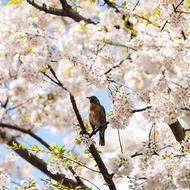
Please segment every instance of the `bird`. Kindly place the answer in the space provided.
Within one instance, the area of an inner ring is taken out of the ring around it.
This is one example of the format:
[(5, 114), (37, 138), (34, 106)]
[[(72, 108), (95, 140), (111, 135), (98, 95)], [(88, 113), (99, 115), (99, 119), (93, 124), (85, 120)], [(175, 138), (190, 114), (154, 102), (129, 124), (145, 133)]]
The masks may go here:
[(88, 112), (88, 118), (93, 130), (94, 131), (100, 127), (103, 126), (100, 130), (99, 133), (99, 145), (101, 146), (105, 146), (105, 131), (107, 127), (106, 116), (106, 112), (104, 108), (100, 103), (100, 102), (96, 96), (89, 96), (91, 97), (86, 97), (88, 98), (90, 102)]

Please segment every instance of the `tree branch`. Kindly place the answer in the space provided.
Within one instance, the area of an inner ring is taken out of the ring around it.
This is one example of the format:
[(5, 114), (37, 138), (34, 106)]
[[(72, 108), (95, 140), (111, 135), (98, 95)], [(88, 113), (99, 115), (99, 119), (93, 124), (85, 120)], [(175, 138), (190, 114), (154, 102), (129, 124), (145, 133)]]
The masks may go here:
[(122, 155), (123, 153), (123, 147), (122, 146), (120, 133), (119, 128), (118, 131), (118, 137), (121, 151)]
[[(30, 153), (30, 156), (28, 150), (24, 149), (13, 149), (18, 155), (40, 170), (47, 175), (53, 179), (57, 181), (59, 181), (63, 180), (63, 185), (71, 188), (72, 187), (77, 188), (75, 187), (79, 186), (78, 182), (76, 182), (73, 180), (66, 178), (65, 175), (61, 174), (53, 174), (47, 170), (47, 164), (41, 159), (34, 155), (35, 154)], [(12, 146), (13, 146), (13, 142), (17, 144), (19, 148), (19, 144), (13, 136), (9, 141), (8, 141), (7, 145)], [(79, 184), (83, 187), (82, 188), (86, 189), (87, 187), (87, 186), (83, 184)]]
[(108, 121), (102, 125), (98, 128), (96, 129), (90, 134), (88, 135), (91, 137), (94, 135), (108, 124), (110, 123)]
[(31, 136), (38, 141), (48, 149), (50, 150), (49, 147), (49, 145), (42, 139), (38, 136), (34, 134), (31, 130), (24, 129), (17, 126), (18, 125), (13, 125), (4, 123), (0, 123), (0, 127), (5, 128), (7, 128), (19, 131), (23, 133), (27, 134)]
[[(176, 10), (181, 6), (184, 1), (185, 0), (181, 0), (177, 6), (175, 7), (172, 3), (172, 5), (174, 9), (174, 11), (175, 13), (179, 11)], [(169, 21), (167, 19), (166, 21), (162, 27), (161, 30), (162, 32), (165, 27), (168, 22), (169, 24)]]
[(172, 131), (174, 135), (176, 140), (179, 142), (182, 142), (180, 141), (184, 140), (185, 136), (185, 131), (183, 127), (181, 125), (178, 120), (177, 121), (171, 124), (169, 124), (169, 126)]
[(127, 28), (132, 29), (133, 29), (133, 25), (129, 20), (128, 18), (127, 21), (125, 20), (127, 16), (128, 15), (124, 15), (117, 7), (116, 4), (108, 0), (104, 0), (105, 3), (110, 7), (114, 9), (115, 9), (116, 14), (117, 13), (120, 13), (122, 16), (122, 18), (126, 24)]
[[(39, 142), (49, 150), (51, 151), (50, 147), (51, 146), (47, 143), (41, 138), (35, 134), (30, 130), (28, 130), (18, 127), (19, 126), (4, 123), (0, 123), (0, 127), (5, 128), (7, 128), (19, 131), (23, 133), (27, 134), (31, 136)], [(69, 169), (70, 171), (76, 179), (78, 183), (78, 185), (84, 185), (80, 178), (76, 175), (76, 173), (70, 165)]]
[[(89, 148), (90, 152), (92, 155), (100, 171), (103, 176), (106, 183), (107, 183), (110, 190), (116, 190), (115, 184), (114, 183), (112, 179), (113, 176), (110, 174), (109, 174), (107, 169), (100, 155), (94, 145), (95, 144), (91, 144)], [(83, 134), (85, 134), (89, 135), (89, 133), (87, 132), (78, 109), (77, 106), (75, 99), (71, 92), (69, 92), (70, 100), (74, 111), (76, 116), (79, 123), (79, 125)], [(59, 81), (60, 84), (58, 85), (61, 87), (65, 90), (64, 86), (62, 84), (57, 78), (57, 77), (53, 69), (50, 69), (51, 73), (54, 75), (55, 79)]]
[(147, 106), (147, 107), (140, 109), (133, 110), (131, 113), (142, 112), (142, 111), (146, 111), (146, 110), (151, 108), (151, 106)]
[(37, 9), (46, 13), (58, 16), (63, 16), (68, 17), (73, 19), (74, 21), (79, 22), (83, 20), (88, 23), (95, 24), (96, 24), (95, 22), (90, 19), (88, 19), (79, 14), (78, 12), (72, 9), (72, 7), (67, 4), (66, 1), (62, 0), (60, 1), (62, 5), (62, 9), (55, 8), (51, 7), (46, 7), (48, 6), (44, 3), (41, 5), (38, 4), (34, 1), (36, 0), (26, 0), (28, 3)]
[[(112, 179), (112, 175), (108, 173), (108, 171), (98, 152), (95, 147), (94, 144), (90, 144), (92, 145), (89, 148), (90, 152), (92, 155), (97, 164), (100, 171), (104, 178), (104, 180), (105, 180), (107, 184), (109, 184), (108, 186), (110, 190), (116, 190), (115, 184), (114, 183)], [(80, 114), (76, 105), (76, 103), (73, 95), (70, 92), (70, 98), (75, 114), (80, 125), (81, 129), (84, 134), (88, 134), (82, 120), (82, 118)]]

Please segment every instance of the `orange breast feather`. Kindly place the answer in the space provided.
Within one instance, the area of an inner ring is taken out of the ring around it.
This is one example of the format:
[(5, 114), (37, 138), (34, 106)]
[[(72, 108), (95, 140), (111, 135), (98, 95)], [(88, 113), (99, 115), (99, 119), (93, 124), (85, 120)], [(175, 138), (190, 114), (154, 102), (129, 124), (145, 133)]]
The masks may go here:
[(101, 107), (99, 105), (92, 103), (91, 103), (89, 107), (88, 116), (91, 123), (96, 126), (100, 126), (101, 124), (100, 116), (101, 110), (100, 111)]

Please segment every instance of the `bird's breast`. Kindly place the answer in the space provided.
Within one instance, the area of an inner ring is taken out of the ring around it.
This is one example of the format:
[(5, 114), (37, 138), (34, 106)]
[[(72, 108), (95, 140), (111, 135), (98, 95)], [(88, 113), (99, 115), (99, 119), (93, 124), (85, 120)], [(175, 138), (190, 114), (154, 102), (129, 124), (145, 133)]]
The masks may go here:
[(100, 106), (99, 106), (95, 104), (91, 103), (89, 107), (88, 115), (89, 119), (90, 122), (97, 127), (101, 125), (100, 116), (100, 108), (101, 110)]

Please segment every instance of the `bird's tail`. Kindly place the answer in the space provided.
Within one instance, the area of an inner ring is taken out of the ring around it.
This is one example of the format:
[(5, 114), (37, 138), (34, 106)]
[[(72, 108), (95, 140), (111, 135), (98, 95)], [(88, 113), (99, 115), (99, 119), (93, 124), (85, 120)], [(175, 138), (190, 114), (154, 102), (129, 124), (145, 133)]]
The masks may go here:
[(106, 127), (102, 129), (101, 129), (99, 133), (99, 145), (101, 146), (105, 146), (105, 131)]

